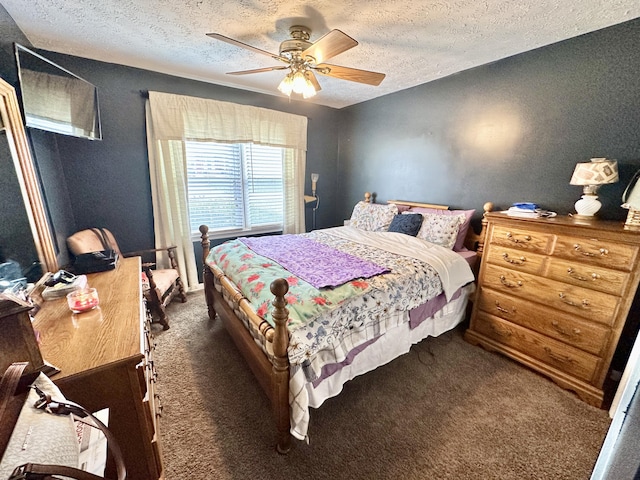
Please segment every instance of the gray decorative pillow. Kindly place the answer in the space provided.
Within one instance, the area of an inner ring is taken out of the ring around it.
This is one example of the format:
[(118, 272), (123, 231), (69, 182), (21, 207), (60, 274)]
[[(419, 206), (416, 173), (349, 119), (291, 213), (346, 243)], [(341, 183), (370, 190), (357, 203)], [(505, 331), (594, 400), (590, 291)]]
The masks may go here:
[(423, 220), (422, 214), (396, 214), (394, 217), (389, 227), (388, 231), (401, 233), (415, 237), (420, 230)]

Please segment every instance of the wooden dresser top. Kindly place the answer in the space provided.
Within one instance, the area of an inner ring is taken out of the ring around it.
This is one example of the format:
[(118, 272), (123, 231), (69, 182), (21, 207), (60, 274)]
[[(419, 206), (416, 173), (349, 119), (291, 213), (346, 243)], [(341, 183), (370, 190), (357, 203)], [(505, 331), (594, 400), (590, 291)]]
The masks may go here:
[(533, 218), (512, 216), (502, 212), (491, 212), (486, 214), (486, 219), (491, 220), (509, 223), (514, 225), (519, 224), (526, 225), (526, 228), (534, 228), (544, 231), (544, 229), (550, 227), (560, 232), (576, 235), (592, 235), (594, 231), (598, 231), (600, 235), (606, 236), (610, 238), (614, 237), (618, 240), (633, 243), (640, 243), (640, 229), (627, 228), (623, 221), (601, 220), (597, 218), (592, 219), (575, 216), (558, 216), (551, 218)]
[(66, 298), (45, 301), (36, 316), (33, 324), (40, 337), (40, 349), (44, 360), (62, 370), (51, 378), (57, 382), (68, 377), (81, 375), (89, 371), (118, 363), (138, 362), (142, 359), (141, 334), (141, 326), (144, 313), (140, 276), (141, 266), (140, 257), (120, 258), (115, 270), (87, 275), (89, 286), (97, 288), (100, 304), (97, 309), (74, 315), (68, 308)]

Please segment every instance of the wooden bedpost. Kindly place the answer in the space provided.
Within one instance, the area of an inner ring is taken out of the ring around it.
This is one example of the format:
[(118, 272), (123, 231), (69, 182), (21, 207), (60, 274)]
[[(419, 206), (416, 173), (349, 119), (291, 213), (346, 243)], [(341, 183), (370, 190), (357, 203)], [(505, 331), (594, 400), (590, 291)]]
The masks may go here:
[(201, 233), (201, 242), (203, 253), (202, 257), (203, 263), (203, 277), (205, 297), (208, 309), (209, 319), (214, 320), (216, 316), (214, 305), (214, 295), (213, 297), (214, 281), (213, 272), (208, 268), (206, 260), (210, 250), (210, 241), (208, 237), (208, 225), (202, 225), (198, 228)]
[(281, 278), (271, 282), (270, 289), (275, 298), (272, 303), (275, 308), (272, 315), (275, 323), (275, 329), (273, 341), (273, 384), (272, 403), (277, 430), (277, 443), (276, 448), (279, 454), (287, 454), (291, 447), (289, 393), (289, 367), (288, 354), (289, 336), (287, 325), (289, 313), (286, 307), (287, 303), (284, 297), (288, 291), (289, 285), (285, 279)]
[(371, 198), (372, 194), (369, 192), (365, 192), (364, 197), (364, 202), (367, 203), (371, 203)]
[(483, 206), (483, 216), (481, 222), (481, 230), (479, 234), (478, 244), (476, 252), (478, 256), (482, 256), (484, 250), (484, 246), (488, 221), (486, 218), (486, 214), (492, 211), (495, 205), (491, 202), (486, 202)]

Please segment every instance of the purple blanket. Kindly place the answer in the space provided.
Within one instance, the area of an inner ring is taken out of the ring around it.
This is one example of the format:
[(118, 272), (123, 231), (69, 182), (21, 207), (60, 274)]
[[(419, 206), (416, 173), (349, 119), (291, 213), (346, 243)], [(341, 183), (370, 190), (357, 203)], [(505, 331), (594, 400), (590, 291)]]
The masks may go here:
[(357, 278), (367, 278), (390, 271), (389, 269), (340, 251), (310, 239), (289, 234), (277, 236), (251, 237), (239, 239), (253, 251), (276, 262), (293, 274), (317, 288), (337, 286)]

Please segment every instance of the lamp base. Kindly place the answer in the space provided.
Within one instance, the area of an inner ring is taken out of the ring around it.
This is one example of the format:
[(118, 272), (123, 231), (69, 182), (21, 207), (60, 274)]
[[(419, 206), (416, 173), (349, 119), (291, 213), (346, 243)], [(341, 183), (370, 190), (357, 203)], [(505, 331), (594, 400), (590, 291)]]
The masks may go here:
[(602, 205), (598, 199), (597, 195), (588, 194), (584, 194), (575, 204), (575, 209), (578, 216), (582, 217), (586, 217), (593, 218), (600, 209)]

